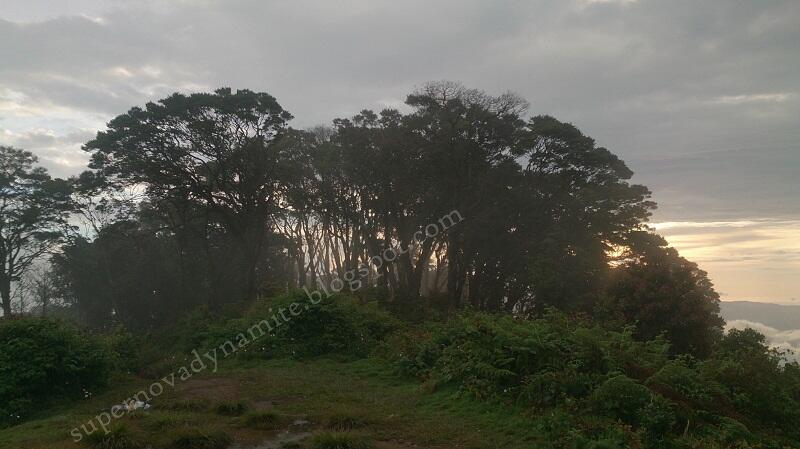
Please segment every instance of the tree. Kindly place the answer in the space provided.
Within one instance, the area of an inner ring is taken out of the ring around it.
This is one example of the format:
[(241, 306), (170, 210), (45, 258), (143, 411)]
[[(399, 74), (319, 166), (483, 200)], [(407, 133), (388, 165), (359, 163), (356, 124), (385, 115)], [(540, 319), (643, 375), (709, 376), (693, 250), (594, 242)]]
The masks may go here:
[(646, 341), (664, 333), (673, 346), (673, 351), (677, 353), (688, 353), (702, 357), (707, 356), (721, 336), (724, 321), (719, 315), (719, 297), (706, 273), (695, 264), (680, 256), (675, 249), (667, 246), (667, 242), (657, 235), (642, 231), (633, 233), (628, 237), (627, 250), (619, 266), (613, 269), (607, 294), (610, 309), (621, 315), (625, 322), (635, 324), (638, 337)]
[(0, 275), (0, 298), (4, 315), (11, 316), (11, 292), (12, 284), (20, 280), (33, 263), (61, 241), (68, 214), (71, 208), (69, 183), (61, 179), (52, 179), (44, 168), (34, 166), (38, 160), (32, 153), (10, 147), (0, 146), (0, 257), (2, 264)]
[(221, 226), (231, 235), (238, 246), (243, 270), (246, 274), (244, 295), (253, 296), (264, 267), (258, 264), (268, 245), (269, 225), (287, 181), (281, 164), (280, 141), (286, 130), (286, 122), (292, 118), (271, 95), (244, 90), (219, 89), (213, 93), (198, 93), (187, 96), (177, 93), (156, 103), (148, 103), (144, 109), (136, 107), (112, 120), (105, 131), (99, 132), (96, 138), (85, 145), (84, 149), (92, 153), (91, 167), (111, 183), (118, 185), (145, 184), (151, 203), (172, 215), (172, 221), (183, 223), (181, 213), (186, 210), (203, 210), (207, 229)]
[(29, 297), (39, 309), (39, 313), (43, 317), (47, 316), (49, 306), (59, 306), (58, 301), (59, 290), (56, 274), (50, 266), (46, 265), (38, 265), (30, 268), (20, 282), (24, 295)]
[(414, 109), (406, 122), (421, 139), (424, 151), (417, 176), (429, 181), (426, 186), (432, 193), (430, 208), (436, 211), (433, 216), (442, 216), (456, 210), (467, 219), (443, 235), (446, 240), (447, 264), (447, 289), (452, 305), (460, 306), (469, 295), (467, 287), (471, 275), (474, 271), (474, 243), (486, 233), (474, 224), (484, 220), (481, 214), (492, 213), (493, 207), (486, 207), (496, 199), (497, 191), (487, 186), (495, 184), (497, 174), (493, 168), (504, 164), (513, 158), (513, 151), (518, 143), (519, 130), (523, 123), (520, 118), (527, 108), (527, 102), (514, 94), (495, 96), (448, 81), (428, 84), (408, 97), (406, 103)]
[(531, 259), (530, 281), (536, 304), (553, 305), (566, 309), (590, 309), (608, 275), (609, 252), (616, 246), (622, 245), (630, 233), (641, 228), (656, 204), (649, 200), (650, 192), (646, 187), (627, 182), (634, 175), (624, 162), (607, 149), (596, 145), (594, 139), (585, 135), (572, 124), (562, 122), (550, 116), (537, 116), (530, 119), (522, 132), (517, 150), (523, 165), (524, 181), (520, 187), (526, 191), (524, 200), (519, 202), (522, 214), (518, 232), (525, 236), (525, 244)]

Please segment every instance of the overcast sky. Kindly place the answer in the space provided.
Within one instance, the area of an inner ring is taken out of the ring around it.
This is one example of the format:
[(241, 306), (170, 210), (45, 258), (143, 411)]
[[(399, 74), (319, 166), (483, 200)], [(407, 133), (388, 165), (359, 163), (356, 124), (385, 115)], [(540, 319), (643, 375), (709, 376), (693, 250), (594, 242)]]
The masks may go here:
[(709, 272), (723, 298), (786, 302), (800, 299), (800, 37), (800, 1), (732, 0), (373, 1), (159, 0), (1, 0), (0, 5), (0, 143), (33, 150), (54, 174), (64, 176), (81, 172), (87, 159), (79, 147), (115, 115), (175, 91), (189, 92), (226, 86), (270, 92), (295, 116), (294, 127), (319, 125), (366, 108), (398, 107), (412, 88), (430, 80), (451, 79), (496, 94), (510, 89), (530, 100), (532, 114), (546, 113), (571, 122), (627, 161), (636, 174), (635, 181), (650, 186), (660, 207), (652, 220), (679, 250)]

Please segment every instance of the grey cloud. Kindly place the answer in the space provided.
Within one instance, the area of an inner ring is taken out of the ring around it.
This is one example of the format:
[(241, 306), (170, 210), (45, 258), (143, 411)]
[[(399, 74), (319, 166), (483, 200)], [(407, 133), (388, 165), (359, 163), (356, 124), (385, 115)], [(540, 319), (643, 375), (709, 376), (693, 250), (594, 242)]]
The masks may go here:
[[(431, 79), (453, 79), (494, 92), (513, 90), (530, 100), (532, 113), (548, 113), (572, 122), (625, 159), (637, 173), (635, 180), (651, 187), (662, 206), (657, 219), (715, 219), (727, 217), (798, 216), (800, 192), (795, 172), (800, 163), (800, 130), (795, 126), (800, 113), (800, 61), (795, 48), (800, 36), (800, 4), (791, 0), (748, 2), (665, 0), (590, 2), (585, 0), (400, 2), (380, 1), (335, 3), (322, 1), (122, 1), (105, 2), (84, 0), (68, 10), (58, 5), (49, 17), (39, 1), (13, 2), (6, 21), (0, 21), (0, 87), (25, 94), (27, 103), (73, 111), (72, 117), (88, 116), (82, 123), (59, 127), (63, 130), (87, 125), (92, 114), (107, 118), (176, 90), (209, 89), (223, 85), (269, 91), (296, 116), (295, 126), (310, 126), (366, 108), (398, 104), (413, 87)], [(19, 118), (0, 117), (0, 127), (22, 126)]]
[(88, 159), (88, 155), (80, 149), (81, 145), (92, 138), (95, 134), (95, 130), (74, 130), (61, 135), (47, 130), (35, 130), (17, 134), (0, 128), (0, 135), (3, 139), (2, 143), (31, 151), (39, 157), (39, 163), (50, 170), (51, 174), (58, 177), (67, 177), (85, 169)]

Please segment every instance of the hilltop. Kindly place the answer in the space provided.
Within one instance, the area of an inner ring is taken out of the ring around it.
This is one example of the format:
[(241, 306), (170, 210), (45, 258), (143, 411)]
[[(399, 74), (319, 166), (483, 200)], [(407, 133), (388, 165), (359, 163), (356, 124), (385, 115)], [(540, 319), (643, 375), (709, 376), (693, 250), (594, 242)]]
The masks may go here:
[[(797, 423), (800, 406), (800, 366), (785, 363), (767, 347), (764, 337), (752, 331), (732, 331), (719, 341), (707, 359), (671, 354), (667, 340), (636, 341), (629, 329), (553, 311), (524, 320), (508, 315), (471, 312), (452, 313), (419, 305), (423, 313), (417, 314), (370, 297), (333, 296), (315, 303), (301, 292), (259, 301), (243, 309), (221, 315), (198, 309), (164, 333), (141, 337), (119, 334), (103, 342), (87, 335), (79, 341), (71, 339), (69, 328), (55, 321), (26, 318), (0, 324), (0, 340), (12, 334), (28, 345), (57, 333), (82, 349), (74, 356), (95, 359), (98, 382), (77, 395), (65, 390), (60, 403), (44, 397), (43, 407), (27, 408), (21, 422), (0, 432), (0, 445), (5, 448), (72, 448), (77, 446), (95, 449), (308, 447), (317, 449), (426, 447), (433, 448), (621, 448), (796, 447), (800, 442)], [(132, 396), (152, 406), (112, 420), (113, 406)], [(55, 371), (42, 385), (51, 385), (69, 373)], [(10, 387), (35, 392), (38, 384), (19, 383)], [(106, 359), (115, 369), (111, 372), (101, 371)], [(31, 329), (44, 329), (38, 338)]]

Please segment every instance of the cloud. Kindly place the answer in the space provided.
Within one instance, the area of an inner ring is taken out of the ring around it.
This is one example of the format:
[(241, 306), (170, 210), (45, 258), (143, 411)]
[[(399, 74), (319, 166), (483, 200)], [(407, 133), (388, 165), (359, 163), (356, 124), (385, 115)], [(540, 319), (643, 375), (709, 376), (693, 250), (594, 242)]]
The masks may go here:
[(625, 160), (636, 173), (634, 181), (649, 186), (660, 206), (653, 220), (661, 222), (716, 222), (690, 235), (672, 224), (660, 229), (686, 254), (698, 258), (720, 286), (737, 297), (797, 296), (795, 245), (774, 226), (741, 221), (800, 220), (800, 183), (796, 182), (800, 158), (800, 77), (800, 55), (795, 48), (800, 37), (800, 2), (789, 0), (762, 2), (697, 1), (555, 0), (491, 2), (476, 0), (345, 1), (179, 0), (76, 0), (68, 2), (4, 0), (0, 18), (0, 144), (27, 145), (57, 174), (77, 173), (86, 157), (68, 135), (101, 129), (106, 121), (132, 107), (162, 98), (175, 91), (188, 92), (226, 86), (270, 92), (295, 116), (294, 126), (313, 126), (369, 108), (397, 106), (414, 87), (430, 80), (452, 79), (495, 93), (512, 90), (530, 100), (532, 114), (549, 114), (573, 123)]
[(762, 218), (724, 221), (692, 222), (687, 221), (654, 223), (653, 227), (685, 257), (697, 263), (706, 271), (723, 298), (729, 300), (788, 301), (800, 297), (800, 287), (795, 280), (800, 268), (800, 220), (788, 219), (766, 219)]
[(767, 94), (752, 94), (730, 95), (719, 96), (711, 100), (711, 104), (734, 105), (740, 105), (750, 103), (780, 103), (785, 102), (792, 98), (793, 94), (789, 93), (771, 93)]
[(783, 351), (791, 351), (790, 358), (800, 362), (800, 329), (796, 329), (781, 331), (763, 324), (746, 320), (733, 320), (726, 323), (726, 331), (733, 329), (740, 329), (750, 328), (764, 334), (770, 346)]
[[(663, 220), (693, 213), (709, 217), (740, 205), (736, 184), (744, 180), (750, 196), (776, 198), (763, 206), (775, 214), (797, 209), (795, 191), (779, 192), (783, 179), (764, 182), (763, 172), (748, 172), (749, 158), (762, 157), (762, 148), (775, 148), (787, 157), (769, 158), (758, 167), (779, 169), (800, 163), (800, 132), (797, 128), (800, 59), (794, 47), (800, 35), (800, 5), (791, 1), (736, 3), (714, 0), (699, 5), (689, 0), (664, 1), (588, 0), (486, 3), (478, 0), (431, 2), (351, 1), (336, 5), (322, 1), (115, 1), (83, 0), (61, 4), (34, 0), (5, 1), (0, 26), (0, 92), (14, 92), (16, 101), (0, 100), (4, 127), (19, 133), (43, 125), (24, 120), (36, 114), (52, 129), (97, 126), (129, 108), (179, 91), (206, 90), (225, 85), (268, 91), (296, 116), (295, 126), (311, 126), (367, 108), (398, 104), (413, 87), (432, 79), (455, 79), (496, 93), (511, 89), (532, 101), (532, 113), (549, 113), (574, 123), (631, 163), (637, 181), (653, 186), (664, 207), (658, 214)], [(698, 161), (695, 155), (733, 147), (745, 149), (730, 162), (725, 154)], [(703, 172), (686, 174), (684, 164), (700, 164)], [(699, 195), (682, 209), (683, 199)]]
[(61, 134), (49, 129), (35, 129), (20, 133), (16, 133), (9, 130), (0, 128), (0, 137), (4, 144), (33, 151), (39, 158), (39, 163), (49, 169), (54, 176), (65, 177), (85, 169), (88, 159), (88, 155), (80, 149), (81, 145), (92, 138), (96, 132), (91, 129), (77, 129)]
[(651, 226), (657, 230), (681, 229), (712, 228), (739, 228), (750, 227), (766, 222), (762, 220), (741, 220), (739, 221), (722, 221), (700, 222), (683, 221), (673, 222), (665, 222), (653, 223)]

